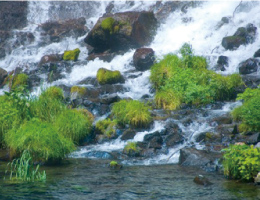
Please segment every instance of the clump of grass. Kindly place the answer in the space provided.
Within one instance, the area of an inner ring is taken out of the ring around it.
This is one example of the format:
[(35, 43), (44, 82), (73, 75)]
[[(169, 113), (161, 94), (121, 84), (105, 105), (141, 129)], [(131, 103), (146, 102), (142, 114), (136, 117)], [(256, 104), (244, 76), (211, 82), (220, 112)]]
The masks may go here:
[(25, 150), (24, 150), (20, 158), (16, 159), (15, 159), (10, 163), (7, 165), (9, 169), (9, 170), (6, 170), (6, 174), (9, 171), (10, 171), (10, 175), (9, 177), (11, 181), (33, 181), (31, 182), (38, 181), (45, 181), (46, 179), (46, 172), (44, 171), (41, 173), (39, 170), (39, 165), (36, 166), (36, 169), (34, 169), (32, 158), (30, 155), (29, 151)]
[(10, 91), (15, 89), (16, 88), (20, 87), (18, 86), (24, 86), (22, 87), (28, 86), (28, 75), (22, 73), (20, 74), (19, 74), (9, 77), (9, 87)]
[(206, 59), (200, 56), (195, 56), (190, 45), (184, 44), (182, 48), (180, 49), (181, 57), (173, 54), (167, 54), (164, 58), (154, 65), (152, 66), (150, 79), (153, 85), (156, 90), (155, 101), (158, 107), (161, 108), (173, 110), (179, 107), (182, 103), (189, 104), (198, 105), (210, 103), (219, 100), (228, 100), (236, 97), (236, 91), (235, 89), (243, 84), (241, 77), (237, 74), (235, 74), (228, 76), (223, 76), (218, 74), (213, 71), (207, 69), (207, 64)]
[(147, 105), (139, 101), (135, 100), (121, 100), (113, 105), (112, 109), (112, 113), (116, 120), (119, 124), (124, 125), (128, 124), (134, 127), (146, 127), (152, 122), (152, 118), (150, 113), (149, 111), (151, 108)]
[(70, 140), (66, 139), (60, 134), (57, 131), (51, 123), (43, 122), (35, 118), (25, 123), (18, 129), (13, 129), (6, 134), (5, 135), (5, 141), (7, 145), (15, 155), (20, 155), (23, 151), (28, 149), (33, 159), (37, 161), (54, 161), (63, 159), (67, 154), (74, 150), (74, 145)]
[(108, 119), (102, 120), (97, 122), (96, 125), (96, 129), (97, 133), (105, 135), (107, 138), (111, 138), (115, 133), (116, 132), (116, 128), (117, 122), (114, 120), (111, 121), (108, 117)]
[(48, 88), (42, 92), (39, 98), (42, 99), (50, 98), (50, 99), (62, 101), (64, 98), (63, 90), (61, 88), (54, 86)]
[(58, 132), (65, 137), (71, 139), (74, 143), (79, 144), (80, 141), (90, 134), (92, 125), (90, 120), (87, 116), (76, 110), (64, 110), (56, 119), (54, 124)]
[(140, 148), (138, 147), (136, 142), (128, 142), (126, 146), (124, 147), (123, 152), (124, 153), (131, 156), (135, 156), (135, 155), (139, 154), (140, 150)]

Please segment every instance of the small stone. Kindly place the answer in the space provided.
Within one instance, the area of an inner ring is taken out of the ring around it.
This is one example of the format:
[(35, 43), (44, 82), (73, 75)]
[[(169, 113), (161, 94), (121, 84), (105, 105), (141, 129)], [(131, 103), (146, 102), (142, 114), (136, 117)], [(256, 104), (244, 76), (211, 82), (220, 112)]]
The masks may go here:
[(195, 177), (193, 181), (197, 184), (205, 186), (208, 186), (214, 184), (207, 179), (207, 178), (202, 175), (199, 175)]

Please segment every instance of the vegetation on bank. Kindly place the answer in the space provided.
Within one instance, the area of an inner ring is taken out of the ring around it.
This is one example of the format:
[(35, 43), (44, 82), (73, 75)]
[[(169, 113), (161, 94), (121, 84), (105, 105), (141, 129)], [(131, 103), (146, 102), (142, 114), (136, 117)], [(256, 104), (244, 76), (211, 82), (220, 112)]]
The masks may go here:
[(181, 57), (174, 54), (169, 54), (157, 63), (152, 66), (150, 79), (153, 85), (156, 90), (155, 101), (158, 107), (161, 108), (172, 110), (179, 108), (182, 103), (196, 105), (207, 104), (219, 100), (228, 100), (234, 98), (236, 95), (236, 88), (243, 84), (241, 77), (237, 74), (227, 76), (223, 76), (213, 71), (207, 69), (207, 63), (205, 58), (200, 56), (195, 56), (193, 51), (190, 45), (184, 44), (180, 50)]
[(259, 171), (260, 173), (260, 149), (256, 147), (255, 149), (253, 145), (249, 146), (244, 144), (242, 145), (231, 145), (226, 149), (224, 149), (223, 164), (224, 170), (224, 174), (228, 177), (230, 178), (243, 180), (248, 181), (252, 181), (257, 175)]
[(46, 90), (38, 97), (33, 98), (29, 96), (29, 94), (20, 88), (12, 91), (10, 93), (6, 92), (5, 95), (0, 97), (0, 133), (1, 145), (10, 149), (11, 156), (20, 156), (24, 150), (28, 150), (34, 161), (51, 161), (55, 162), (60, 160), (75, 149), (74, 144), (77, 144), (91, 132), (92, 120), (89, 114), (80, 110), (72, 110), (67, 107), (63, 101), (63, 91), (59, 88), (55, 87), (51, 87)]

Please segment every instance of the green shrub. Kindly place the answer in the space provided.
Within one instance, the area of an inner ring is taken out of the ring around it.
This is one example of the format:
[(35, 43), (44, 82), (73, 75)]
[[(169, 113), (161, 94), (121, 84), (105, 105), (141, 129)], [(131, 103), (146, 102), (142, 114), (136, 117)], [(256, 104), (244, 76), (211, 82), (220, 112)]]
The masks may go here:
[(97, 77), (96, 75), (97, 80), (101, 85), (108, 84), (112, 84), (119, 83), (123, 81), (123, 77), (120, 72), (121, 71), (116, 70), (116, 71), (107, 70), (109, 69), (100, 68), (97, 73)]
[(241, 132), (252, 131), (260, 131), (260, 88), (254, 89), (247, 88), (244, 93), (238, 95), (238, 100), (244, 100), (243, 105), (236, 108), (231, 113), (234, 119), (242, 122), (239, 127), (239, 131)]
[(224, 152), (223, 160), (224, 174), (228, 177), (236, 179), (240, 179), (248, 181), (252, 181), (253, 179), (257, 174), (260, 170), (260, 149), (256, 147), (255, 149), (253, 145), (250, 146), (246, 145), (230, 145), (229, 148), (223, 150)]
[(8, 163), (8, 169), (6, 172), (7, 174), (7, 171), (10, 171), (10, 180), (13, 181), (33, 181), (31, 182), (38, 181), (45, 181), (46, 179), (46, 174), (44, 170), (41, 174), (41, 172), (39, 172), (39, 166), (38, 164), (35, 170), (34, 168), (32, 158), (27, 150), (23, 151), (21, 158), (15, 159), (10, 163)]
[(116, 124), (117, 124), (115, 120), (112, 120), (112, 121), (108, 118), (109, 119), (102, 120), (97, 122), (96, 124), (96, 128), (97, 132), (104, 135), (109, 138), (110, 138), (115, 134), (116, 130)]
[(191, 46), (187, 44), (185, 44), (180, 50), (182, 57), (178, 57), (177, 55), (169, 54), (165, 56), (162, 60), (152, 66), (151, 71), (150, 79), (153, 85), (156, 90), (155, 101), (158, 107), (172, 110), (178, 108), (183, 103), (197, 105), (210, 103), (217, 100), (228, 100), (234, 98), (236, 94), (235, 88), (243, 84), (241, 77), (237, 74), (235, 74), (228, 76), (222, 76), (214, 72), (207, 69), (207, 63), (205, 58), (198, 56), (194, 56)]
[(88, 117), (76, 110), (64, 110), (56, 119), (54, 124), (59, 133), (65, 137), (70, 139), (77, 144), (88, 135), (89, 135), (91, 130), (92, 126), (90, 119)]
[(42, 92), (39, 98), (42, 99), (40, 98), (46, 99), (44, 98), (48, 98), (61, 101), (65, 98), (64, 97), (63, 90), (61, 88), (54, 86), (48, 88)]
[(13, 76), (9, 78), (9, 89), (12, 90), (19, 87), (20, 86), (24, 86), (22, 87), (28, 86), (28, 77), (27, 75), (22, 73), (23, 74), (18, 74)]
[(150, 107), (148, 106), (143, 103), (136, 100), (121, 100), (113, 105), (112, 109), (112, 113), (116, 120), (119, 124), (124, 125), (128, 124), (134, 127), (146, 127), (152, 122), (152, 118), (150, 112), (149, 113)]
[(60, 134), (57, 131), (52, 124), (45, 122), (39, 120), (35, 118), (27, 122), (17, 129), (13, 129), (5, 135), (5, 141), (7, 145), (15, 155), (21, 154), (24, 150), (28, 150), (32, 157), (36, 161), (54, 161), (59, 160), (63, 158), (74, 149), (74, 145), (70, 140), (66, 139)]
[(78, 58), (80, 53), (80, 49), (76, 48), (76, 49), (68, 51), (65, 51), (63, 55), (63, 60), (69, 61), (67, 60), (77, 61)]
[(126, 154), (131, 155), (138, 154), (140, 152), (140, 148), (138, 147), (136, 142), (128, 142), (126, 146), (124, 147), (123, 152)]
[(101, 23), (101, 25), (102, 29), (103, 29), (110, 32), (110, 34), (112, 34), (114, 30), (113, 25), (114, 27), (115, 21), (112, 17), (108, 17), (104, 19)]

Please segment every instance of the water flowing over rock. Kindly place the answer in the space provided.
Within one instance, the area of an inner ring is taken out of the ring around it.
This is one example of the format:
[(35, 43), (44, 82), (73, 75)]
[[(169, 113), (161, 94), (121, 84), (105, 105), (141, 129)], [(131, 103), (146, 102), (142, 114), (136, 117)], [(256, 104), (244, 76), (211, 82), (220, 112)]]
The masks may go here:
[(116, 52), (121, 50), (126, 51), (132, 48), (137, 48), (149, 44), (152, 40), (156, 30), (157, 22), (152, 12), (126, 12), (124, 13), (109, 14), (100, 18), (99, 19), (94, 27), (87, 36), (84, 40), (86, 43), (94, 47), (94, 52), (103, 52), (109, 50), (112, 52)]
[(240, 63), (239, 66), (239, 73), (242, 74), (250, 74), (258, 71), (259, 64), (260, 62), (259, 60), (254, 58), (249, 58), (251, 59), (247, 59), (247, 60)]

